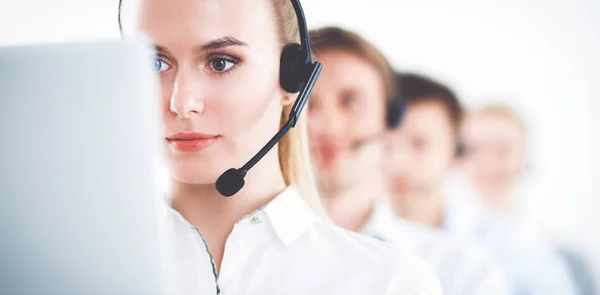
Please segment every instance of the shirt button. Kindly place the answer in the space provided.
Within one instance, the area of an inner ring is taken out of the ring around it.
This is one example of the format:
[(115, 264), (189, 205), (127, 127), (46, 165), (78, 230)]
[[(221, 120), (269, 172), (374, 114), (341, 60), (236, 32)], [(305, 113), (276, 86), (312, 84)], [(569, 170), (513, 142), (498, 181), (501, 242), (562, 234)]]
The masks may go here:
[(250, 221), (251, 224), (257, 224), (261, 223), (261, 219), (259, 217), (255, 216), (253, 216)]

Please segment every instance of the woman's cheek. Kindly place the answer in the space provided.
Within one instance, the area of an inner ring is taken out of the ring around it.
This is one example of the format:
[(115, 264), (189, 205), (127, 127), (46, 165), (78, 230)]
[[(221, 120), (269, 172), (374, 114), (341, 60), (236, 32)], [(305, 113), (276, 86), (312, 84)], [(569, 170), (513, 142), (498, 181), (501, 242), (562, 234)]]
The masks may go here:
[[(280, 113), (274, 114), (273, 104), (278, 104), (277, 96), (275, 91), (278, 87), (267, 87), (266, 81), (255, 76), (251, 79), (233, 79), (226, 84), (219, 87), (219, 92), (212, 95), (216, 96), (213, 101), (214, 105), (215, 119), (219, 122), (223, 132), (233, 136), (249, 134), (260, 122), (265, 120), (270, 121), (268, 118), (276, 115), (279, 119)], [(264, 130), (266, 133), (270, 130)]]

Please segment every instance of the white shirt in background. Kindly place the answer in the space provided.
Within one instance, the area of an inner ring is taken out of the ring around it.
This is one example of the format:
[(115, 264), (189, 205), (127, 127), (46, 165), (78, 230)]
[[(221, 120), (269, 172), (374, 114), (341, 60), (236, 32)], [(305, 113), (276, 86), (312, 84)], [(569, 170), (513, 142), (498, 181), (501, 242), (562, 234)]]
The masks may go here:
[[(500, 263), (506, 273), (510, 295), (569, 295), (578, 294), (566, 260), (560, 254), (550, 239), (546, 237), (531, 223), (526, 220), (519, 205), (515, 214), (508, 215), (493, 211), (479, 199), (476, 193), (463, 176), (455, 175), (448, 183), (446, 190), (445, 215), (444, 224), (445, 229), (453, 234), (474, 239), (489, 251)], [(521, 195), (526, 191), (517, 190), (513, 200), (517, 205), (528, 195)]]
[(164, 239), (165, 265), (171, 295), (205, 295), (212, 294), (235, 295), (255, 294), (266, 295), (318, 295), (379, 294), (434, 295), (443, 294), (435, 274), (412, 252), (398, 251), (378, 241), (341, 229), (318, 217), (294, 188), (289, 187), (265, 206), (237, 222), (226, 242), (220, 273), (216, 272), (206, 245), (200, 233), (176, 211), (165, 203), (161, 231)]
[(501, 262), (508, 279), (511, 295), (573, 295), (577, 292), (567, 264), (564, 258), (560, 256), (550, 240), (544, 237), (531, 225), (515, 216), (504, 215), (486, 210), (478, 212), (476, 221), (467, 224), (463, 222), (455, 222), (461, 218), (451, 216), (457, 213), (450, 211), (446, 226), (449, 231), (467, 235), (474, 238), (484, 246)]
[(390, 243), (396, 246), (407, 247), (419, 255), (436, 273), (441, 282), (444, 294), (449, 295), (508, 295), (505, 276), (501, 268), (486, 251), (475, 244), (452, 236), (440, 230), (417, 224), (408, 222), (396, 217), (388, 206), (379, 203), (361, 233)]

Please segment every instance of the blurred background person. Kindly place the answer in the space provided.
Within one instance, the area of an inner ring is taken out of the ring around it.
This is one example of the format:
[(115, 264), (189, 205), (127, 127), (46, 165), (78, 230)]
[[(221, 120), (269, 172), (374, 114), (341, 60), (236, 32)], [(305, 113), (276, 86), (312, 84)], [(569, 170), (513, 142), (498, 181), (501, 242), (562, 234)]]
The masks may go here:
[[(520, 184), (527, 165), (527, 129), (525, 123), (515, 110), (505, 104), (492, 104), (474, 110), (467, 116), (461, 131), (466, 153), (461, 162), (464, 173), (487, 212), (483, 215), (474, 229), (476, 235), (493, 247), (505, 247), (499, 239), (503, 237), (520, 241), (513, 246), (523, 247), (521, 256), (531, 252), (539, 256), (539, 261), (547, 261), (533, 269), (519, 265), (520, 272), (535, 271), (546, 274), (561, 266), (546, 267), (545, 263), (559, 264), (564, 259), (576, 284), (580, 294), (596, 294), (589, 270), (582, 258), (572, 250), (556, 246), (525, 220), (526, 216), (520, 215), (519, 198), (529, 197), (519, 192)], [(507, 261), (519, 261), (518, 253), (508, 253)], [(509, 236), (497, 236), (499, 231)], [(527, 275), (518, 273), (513, 276)]]
[[(454, 220), (461, 218), (453, 215), (457, 212), (449, 209), (449, 200), (444, 189), (444, 185), (458, 158), (465, 156), (465, 144), (459, 139), (463, 113), (460, 102), (452, 90), (443, 84), (423, 75), (409, 73), (398, 76), (398, 81), (400, 96), (406, 103), (406, 112), (401, 127), (390, 136), (390, 157), (387, 161), (392, 193), (390, 201), (397, 215), (434, 227), (442, 228), (454, 232)], [(472, 223), (473, 230), (471, 235), (489, 249), (502, 264), (507, 275), (511, 294), (520, 295), (548, 294), (565, 295), (576, 294), (568, 272), (563, 262), (546, 243), (523, 230), (519, 231), (505, 220), (494, 218), (489, 214), (485, 214), (479, 219)]]
[(390, 208), (382, 202), (388, 194), (387, 180), (384, 175), (385, 149), (385, 136), (388, 130), (394, 129), (400, 122), (403, 107), (395, 96), (395, 81), (394, 74), (386, 58), (370, 43), (355, 33), (336, 27), (327, 27), (310, 32), (311, 42), (316, 59), (322, 63), (324, 68), (311, 97), (308, 113), (311, 153), (324, 208), (335, 223), (344, 228), (391, 243), (398, 248), (407, 248), (419, 254), (437, 273), (441, 281), (445, 294), (455, 295), (478, 294), (507, 294), (505, 279), (501, 269), (482, 248), (453, 238), (444, 233), (396, 218)]
[(467, 116), (461, 131), (466, 153), (462, 162), (462, 167), (465, 175), (475, 190), (478, 198), (490, 209), (503, 214), (515, 214), (517, 210), (516, 190), (520, 179), (526, 167), (526, 130), (524, 122), (510, 107), (503, 105), (489, 105), (473, 111)]
[(457, 156), (463, 151), (458, 138), (460, 125), (463, 114), (462, 106), (453, 91), (444, 85), (424, 76), (411, 73), (404, 73), (396, 75), (399, 97), (406, 103), (406, 110), (402, 125), (390, 135), (387, 166), (391, 194), (389, 201), (396, 215), (417, 222), (433, 227), (442, 227), (446, 221), (445, 198), (443, 186)]

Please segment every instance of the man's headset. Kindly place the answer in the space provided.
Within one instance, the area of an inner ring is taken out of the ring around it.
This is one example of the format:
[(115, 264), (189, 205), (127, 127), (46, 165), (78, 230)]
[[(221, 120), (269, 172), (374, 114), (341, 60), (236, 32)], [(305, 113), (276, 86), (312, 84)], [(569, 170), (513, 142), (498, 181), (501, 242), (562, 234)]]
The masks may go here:
[(394, 130), (399, 126), (402, 119), (406, 110), (406, 107), (403, 100), (400, 98), (395, 98), (387, 103), (386, 110), (386, 122), (388, 130)]
[(238, 169), (232, 168), (224, 172), (216, 181), (216, 188), (221, 195), (228, 197), (237, 193), (245, 184), (244, 178), (248, 171), (260, 160), (279, 142), (289, 129), (295, 126), (298, 119), (309, 98), (315, 83), (322, 70), (322, 65), (318, 62), (313, 61), (311, 52), (307, 26), (303, 10), (299, 0), (291, 0), (294, 9), (297, 17), (299, 29), (301, 44), (293, 43), (287, 44), (283, 49), (280, 60), (280, 84), (283, 89), (289, 93), (295, 93), (300, 92), (293, 106), (287, 122), (261, 150), (249, 161), (245, 165)]
[[(400, 124), (406, 111), (406, 106), (404, 102), (401, 98), (396, 98), (387, 103), (386, 115), (387, 129), (392, 130), (396, 129)], [(456, 150), (455, 154), (457, 158), (464, 156), (466, 152), (466, 147), (462, 140), (458, 136), (456, 144)]]
[(397, 128), (400, 124), (404, 115), (406, 109), (403, 100), (399, 98), (393, 98), (387, 102), (386, 107), (386, 129), (382, 132), (377, 133), (374, 135), (369, 136), (355, 141), (350, 144), (349, 148), (356, 150), (361, 148), (365, 146), (365, 145), (374, 141), (382, 139), (389, 131), (392, 131)]

